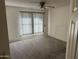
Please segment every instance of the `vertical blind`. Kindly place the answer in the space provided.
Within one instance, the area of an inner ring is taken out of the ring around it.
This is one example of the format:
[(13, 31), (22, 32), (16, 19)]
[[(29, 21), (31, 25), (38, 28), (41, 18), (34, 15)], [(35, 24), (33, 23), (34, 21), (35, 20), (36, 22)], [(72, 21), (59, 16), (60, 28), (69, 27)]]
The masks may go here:
[(19, 14), (21, 14), (19, 22), (20, 26), (20, 35), (31, 34), (43, 32), (43, 13), (26, 13), (22, 12)]
[(38, 33), (43, 32), (43, 14), (39, 14), (35, 13), (33, 14), (34, 20), (34, 33)]

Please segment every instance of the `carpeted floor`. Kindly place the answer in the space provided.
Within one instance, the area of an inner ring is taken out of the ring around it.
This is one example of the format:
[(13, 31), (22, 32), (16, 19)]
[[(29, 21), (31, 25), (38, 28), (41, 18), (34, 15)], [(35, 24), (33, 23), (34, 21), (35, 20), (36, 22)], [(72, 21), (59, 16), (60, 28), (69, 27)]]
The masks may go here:
[(11, 41), (10, 45), (10, 49), (11, 59), (65, 59), (65, 51), (66, 43), (58, 40), (54, 38), (52, 38), (48, 36), (37, 36), (35, 37), (35, 36), (31, 38), (33, 39), (27, 39), (23, 37), (24, 38), (20, 38), (23, 39), (21, 41), (17, 41), (12, 43)]

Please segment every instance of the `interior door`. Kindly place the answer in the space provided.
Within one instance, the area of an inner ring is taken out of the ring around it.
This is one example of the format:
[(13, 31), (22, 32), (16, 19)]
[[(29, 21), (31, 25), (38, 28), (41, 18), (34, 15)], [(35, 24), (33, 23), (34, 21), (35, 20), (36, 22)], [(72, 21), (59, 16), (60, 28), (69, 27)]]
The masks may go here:
[(69, 38), (67, 42), (67, 46), (66, 55), (66, 59), (76, 59), (77, 57), (77, 52), (76, 54), (77, 50), (76, 52), (77, 48), (78, 32), (78, 16), (77, 12), (78, 14), (77, 5), (78, 5), (76, 1), (78, 0), (70, 0), (70, 23), (71, 21), (70, 26), (70, 31)]
[(8, 37), (7, 26), (6, 17), (5, 6), (5, 2), (4, 4), (5, 1), (4, 0), (0, 0), (0, 59), (10, 59), (9, 48)]

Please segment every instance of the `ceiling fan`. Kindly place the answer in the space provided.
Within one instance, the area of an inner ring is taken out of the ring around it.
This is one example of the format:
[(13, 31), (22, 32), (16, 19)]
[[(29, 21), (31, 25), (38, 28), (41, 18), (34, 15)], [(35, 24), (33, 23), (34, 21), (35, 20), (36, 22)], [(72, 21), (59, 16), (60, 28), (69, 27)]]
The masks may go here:
[(53, 5), (52, 0), (37, 0), (33, 2), (32, 0), (32, 3), (36, 3), (39, 4), (40, 9), (45, 9), (50, 8), (54, 8), (56, 7), (52, 5), (52, 3)]
[(55, 8), (55, 6), (48, 6), (47, 7), (46, 2), (40, 2), (40, 7), (44, 9), (49, 8)]

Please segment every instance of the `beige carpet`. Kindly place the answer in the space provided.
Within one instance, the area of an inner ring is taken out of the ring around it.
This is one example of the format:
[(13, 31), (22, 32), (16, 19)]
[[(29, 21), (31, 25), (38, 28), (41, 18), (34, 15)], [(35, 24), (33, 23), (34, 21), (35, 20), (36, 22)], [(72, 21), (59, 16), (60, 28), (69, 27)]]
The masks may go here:
[(65, 42), (60, 41), (54, 38), (52, 38), (48, 36), (35, 36), (37, 37), (32, 37), (32, 39), (28, 39), (22, 38), (22, 40), (21, 41), (17, 41), (12, 43), (10, 43), (10, 49), (11, 59), (65, 59), (65, 46), (66, 48), (65, 44), (66, 46)]

